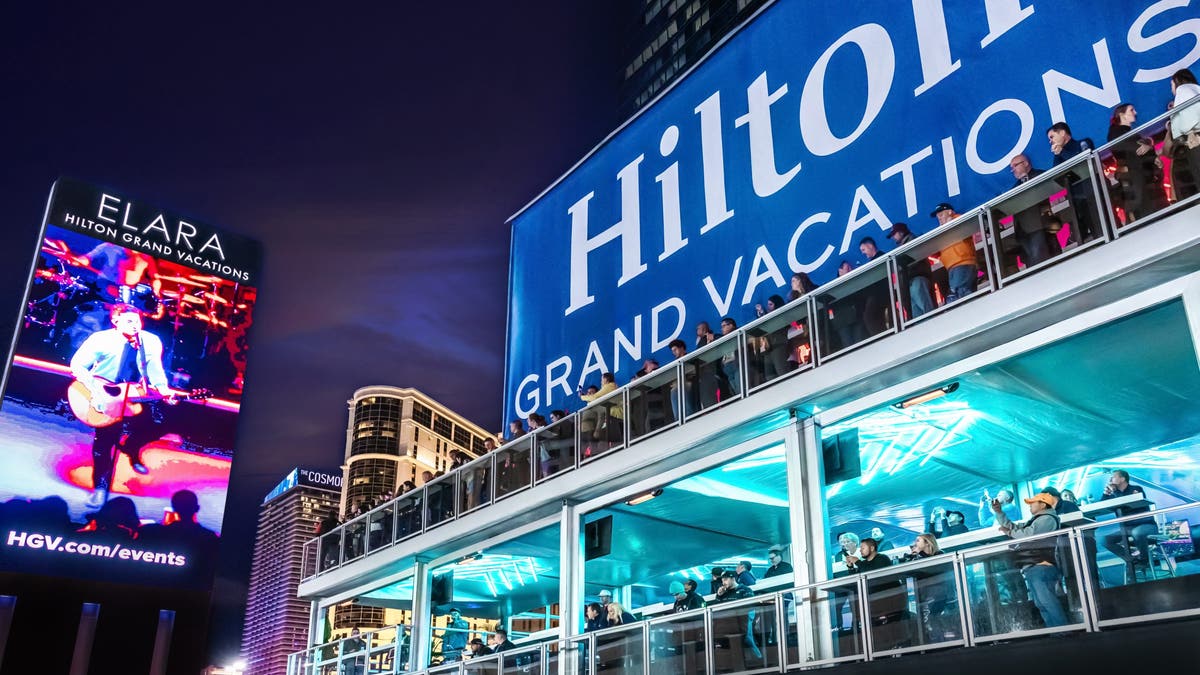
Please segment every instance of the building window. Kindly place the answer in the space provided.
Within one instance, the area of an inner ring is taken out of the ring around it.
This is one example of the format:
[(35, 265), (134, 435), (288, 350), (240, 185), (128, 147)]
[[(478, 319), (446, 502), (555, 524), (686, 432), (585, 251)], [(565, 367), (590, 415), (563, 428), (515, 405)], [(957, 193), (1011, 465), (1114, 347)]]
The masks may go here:
[(432, 428), (433, 424), (432, 419), (432, 413), (431, 409), (414, 400), (413, 405), (412, 419), (426, 428)]
[(453, 428), (451, 421), (440, 415), (435, 415), (433, 422), (433, 431), (444, 438), (448, 439), (452, 438)]

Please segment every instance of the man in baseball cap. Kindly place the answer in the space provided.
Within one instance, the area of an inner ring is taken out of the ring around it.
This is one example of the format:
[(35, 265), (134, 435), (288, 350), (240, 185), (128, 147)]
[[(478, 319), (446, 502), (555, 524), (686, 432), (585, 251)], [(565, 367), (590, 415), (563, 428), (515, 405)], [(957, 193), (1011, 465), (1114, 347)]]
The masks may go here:
[(703, 599), (694, 593), (687, 591), (681, 582), (676, 581), (670, 583), (669, 591), (673, 596), (675, 600), (673, 609), (677, 613), (702, 608), (704, 605)]
[[(1057, 567), (1056, 545), (1059, 538), (1047, 537), (1022, 545), (1016, 549), (1014, 560), (1020, 568), (1032, 598), (1041, 615), (1046, 628), (1068, 625), (1069, 619), (1056, 590), (1062, 579), (1062, 571)], [(991, 508), (996, 514), (996, 523), (1010, 538), (1017, 539), (1033, 537), (1059, 530), (1060, 522), (1055, 509), (1059, 499), (1047, 492), (1041, 492), (1023, 500), (1029, 507), (1031, 518), (1023, 524), (1013, 523), (1003, 511), (1003, 505), (997, 500), (992, 500)]]

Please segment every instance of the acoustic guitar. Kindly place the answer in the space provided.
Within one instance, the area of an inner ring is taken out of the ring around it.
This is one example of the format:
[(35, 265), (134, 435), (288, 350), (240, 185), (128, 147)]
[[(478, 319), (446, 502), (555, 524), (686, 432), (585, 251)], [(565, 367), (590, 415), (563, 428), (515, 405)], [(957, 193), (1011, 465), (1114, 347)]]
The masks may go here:
[[(78, 380), (72, 382), (67, 391), (67, 399), (72, 412), (81, 421), (88, 426), (96, 428), (110, 426), (128, 417), (136, 416), (144, 411), (144, 403), (165, 399), (166, 395), (146, 388), (140, 383), (113, 383), (98, 377), (97, 381), (102, 383), (101, 392), (94, 394), (88, 387)], [(174, 394), (176, 398), (191, 400), (203, 400), (211, 397), (212, 393), (206, 389), (196, 389), (187, 394)]]

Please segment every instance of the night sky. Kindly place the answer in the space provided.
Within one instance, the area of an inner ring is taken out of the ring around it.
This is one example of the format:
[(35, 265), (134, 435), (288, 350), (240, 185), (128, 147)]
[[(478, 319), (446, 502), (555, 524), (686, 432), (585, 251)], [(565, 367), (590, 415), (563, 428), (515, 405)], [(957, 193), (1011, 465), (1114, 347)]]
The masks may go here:
[(3, 136), (0, 154), (0, 335), (10, 334), (49, 187), (57, 175), (70, 175), (262, 240), (267, 255), (251, 342), (245, 399), (227, 509), (212, 634), (214, 662), (232, 658), (238, 650), (256, 509), (266, 491), (294, 465), (336, 468), (342, 459), (347, 400), (360, 385), (381, 384), (417, 387), (479, 424), (499, 431), (509, 237), (505, 219), (539, 193), (616, 126), (617, 90), (621, 71), (618, 3), (541, 0), (515, 3), (389, 3), (384, 7), (354, 5), (197, 7), (18, 3), (7, 8), (2, 44)]

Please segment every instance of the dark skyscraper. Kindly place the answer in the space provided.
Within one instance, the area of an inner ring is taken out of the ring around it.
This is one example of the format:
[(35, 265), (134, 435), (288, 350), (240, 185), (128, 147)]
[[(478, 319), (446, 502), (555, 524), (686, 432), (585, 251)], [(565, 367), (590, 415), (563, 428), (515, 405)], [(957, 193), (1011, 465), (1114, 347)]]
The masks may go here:
[(304, 544), (315, 535), (317, 524), (326, 517), (337, 513), (341, 481), (341, 474), (296, 468), (288, 474), (266, 497), (261, 508), (254, 550), (243, 635), (242, 654), (247, 666), (246, 675), (281, 675), (286, 672), (288, 654), (305, 647), (308, 634), (310, 605), (296, 596), (300, 578)]
[(628, 0), (626, 5), (625, 36), (620, 111), (621, 118), (628, 118), (650, 101), (671, 82), (704, 56), (719, 40), (769, 0)]

